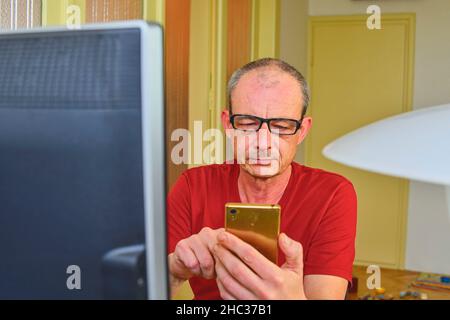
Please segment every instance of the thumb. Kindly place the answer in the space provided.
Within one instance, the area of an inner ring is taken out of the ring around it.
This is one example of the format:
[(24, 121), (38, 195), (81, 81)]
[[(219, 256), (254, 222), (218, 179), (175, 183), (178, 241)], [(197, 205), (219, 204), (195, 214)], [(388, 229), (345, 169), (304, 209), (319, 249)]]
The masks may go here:
[(292, 270), (301, 276), (303, 273), (303, 249), (302, 245), (298, 242), (291, 239), (283, 232), (279, 237), (279, 245), (281, 249), (285, 255), (286, 262), (280, 268)]

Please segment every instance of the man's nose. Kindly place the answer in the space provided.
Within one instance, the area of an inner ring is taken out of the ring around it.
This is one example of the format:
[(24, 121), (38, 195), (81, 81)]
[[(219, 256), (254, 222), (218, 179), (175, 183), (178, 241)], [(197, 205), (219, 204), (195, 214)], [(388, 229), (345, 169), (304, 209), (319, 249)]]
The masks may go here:
[(257, 145), (258, 149), (263, 149), (263, 150), (267, 149), (267, 150), (271, 149), (272, 142), (270, 130), (269, 132), (268, 124), (267, 123), (263, 123), (263, 124), (258, 132), (258, 143)]

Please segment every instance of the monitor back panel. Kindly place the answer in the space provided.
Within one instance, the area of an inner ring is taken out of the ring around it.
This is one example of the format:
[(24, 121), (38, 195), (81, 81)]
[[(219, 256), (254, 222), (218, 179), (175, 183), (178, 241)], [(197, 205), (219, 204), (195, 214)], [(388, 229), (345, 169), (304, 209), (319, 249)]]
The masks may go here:
[[(100, 259), (113, 248), (145, 243), (142, 153), (140, 53), (140, 29), (119, 30), (56, 32), (0, 36), (0, 285), (0, 298), (82, 299), (101, 299), (104, 294)], [(81, 290), (68, 288), (68, 266), (79, 266), (81, 273)]]

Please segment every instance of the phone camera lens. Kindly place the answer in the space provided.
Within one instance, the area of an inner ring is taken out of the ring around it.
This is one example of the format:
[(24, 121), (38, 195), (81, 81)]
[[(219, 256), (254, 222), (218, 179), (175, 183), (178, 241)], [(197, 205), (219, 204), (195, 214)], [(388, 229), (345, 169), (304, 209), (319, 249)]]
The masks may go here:
[(230, 212), (232, 214), (236, 214), (237, 212), (237, 210), (235, 209), (231, 209)]

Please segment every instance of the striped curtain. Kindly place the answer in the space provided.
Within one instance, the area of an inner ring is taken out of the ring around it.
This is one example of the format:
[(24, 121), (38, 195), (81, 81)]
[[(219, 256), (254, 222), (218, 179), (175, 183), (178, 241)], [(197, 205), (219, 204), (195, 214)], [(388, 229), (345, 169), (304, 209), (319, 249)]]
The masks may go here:
[(5, 30), (14, 30), (19, 29), (36, 27), (41, 25), (41, 16), (42, 8), (41, 10), (42, 0), (0, 0), (0, 29)]
[(143, 19), (143, 0), (86, 0), (86, 22), (102, 22), (120, 20), (124, 20)]

